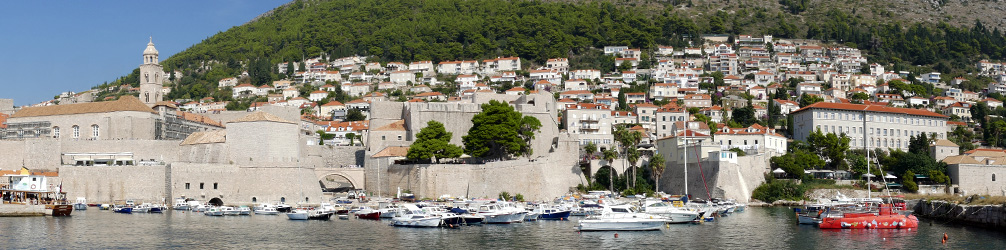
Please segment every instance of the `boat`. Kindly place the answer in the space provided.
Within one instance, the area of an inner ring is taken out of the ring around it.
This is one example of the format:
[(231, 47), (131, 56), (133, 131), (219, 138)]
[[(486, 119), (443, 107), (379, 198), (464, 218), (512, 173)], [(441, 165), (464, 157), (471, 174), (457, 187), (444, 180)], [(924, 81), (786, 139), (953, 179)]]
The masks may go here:
[(166, 205), (162, 204), (158, 204), (156, 205), (151, 205), (148, 211), (150, 213), (161, 213), (166, 210), (168, 209)]
[(380, 203), (379, 206), (380, 218), (388, 218), (388, 219), (396, 217), (397, 213), (400, 211), (400, 207), (398, 205), (386, 203)]
[(255, 214), (264, 215), (277, 215), (279, 212), (273, 207), (268, 207), (260, 209), (254, 211)]
[(904, 215), (895, 212), (893, 204), (880, 204), (879, 212), (849, 212), (838, 215), (832, 214), (830, 210), (825, 214), (818, 226), (822, 229), (912, 229), (918, 227), (918, 218), (913, 215)]
[[(680, 201), (677, 201), (673, 204), (669, 204), (665, 202), (654, 200), (647, 200), (643, 208), (645, 213), (647, 214), (660, 216), (668, 219), (668, 223), (687, 223), (696, 221), (700, 216), (699, 211), (684, 208)], [(680, 207), (675, 205), (681, 205)]]
[(177, 198), (179, 199), (176, 199), (175, 204), (171, 207), (175, 210), (189, 210), (190, 208), (189, 204), (186, 199), (181, 198)]
[(645, 231), (660, 230), (667, 221), (656, 216), (643, 213), (637, 213), (630, 205), (615, 205), (613, 206), (604, 206), (601, 215), (586, 218), (579, 221), (578, 229), (581, 231)]
[(314, 210), (298, 209), (292, 211), (287, 213), (288, 219), (293, 220), (329, 220), (332, 215), (331, 213), (325, 213)]
[(361, 207), (358, 211), (354, 212), (354, 214), (357, 218), (362, 219), (367, 219), (376, 220), (380, 219), (381, 212), (378, 210), (371, 209), (370, 207)]
[(116, 205), (116, 206), (112, 208), (112, 211), (116, 213), (119, 213), (130, 214), (133, 212), (133, 208), (131, 207), (126, 206), (122, 205)]
[(517, 213), (517, 212), (502, 208), (497, 204), (485, 204), (479, 206), (478, 214), (484, 217), (483, 223), (490, 224), (508, 224), (520, 221), (522, 221), (525, 213)]
[(798, 224), (811, 225), (818, 225), (821, 221), (821, 216), (827, 208), (827, 206), (823, 204), (811, 204), (806, 206), (803, 208), (793, 208), (798, 220)]
[(3, 177), (7, 177), (7, 184), (0, 185), (0, 197), (4, 197), (4, 203), (14, 204), (35, 205), (44, 205), (44, 210), (43, 214), (54, 216), (70, 216), (75, 207), (66, 200), (66, 193), (62, 189), (62, 183), (57, 190), (49, 190), (50, 185), (46, 176), (31, 173), (27, 168), (23, 167), (13, 174), (4, 175)]
[(536, 212), (532, 211), (530, 211), (525, 214), (523, 221), (537, 221), (539, 218), (540, 214)]
[(342, 214), (338, 215), (338, 218), (343, 220), (347, 220), (349, 219), (349, 215), (347, 214)]
[(275, 207), (278, 212), (285, 213), (292, 212), (292, 210), (293, 210), (291, 206), (287, 205), (284, 203), (280, 202), (275, 205)]
[(294, 210), (287, 213), (286, 214), (290, 220), (307, 220), (308, 218), (308, 211), (299, 209), (298, 210)]
[(223, 214), (224, 215), (239, 215), (239, 211), (233, 207), (228, 206), (219, 207)]
[(251, 215), (252, 211), (249, 207), (245, 206), (241, 206), (237, 208), (238, 214), (239, 215)]
[(442, 219), (440, 216), (431, 215), (424, 212), (413, 204), (404, 204), (402, 207), (402, 212), (397, 216), (392, 219), (392, 225), (398, 227), (437, 227), (441, 225)]
[(73, 206), (75, 210), (86, 210), (88, 206), (86, 202), (86, 201), (85, 197), (78, 197), (73, 205)]
[(113, 207), (109, 204), (101, 204), (97, 207), (99, 207), (99, 210), (109, 210)]
[(455, 213), (451, 212), (442, 206), (428, 206), (422, 208), (423, 212), (430, 215), (435, 216), (439, 216), (441, 219), (441, 226), (449, 226), (460, 225), (464, 224), (464, 219), (459, 215)]
[(211, 216), (222, 216), (224, 215), (224, 211), (219, 207), (207, 207), (203, 212), (204, 215)]
[(537, 219), (542, 220), (568, 220), (568, 217), (571, 216), (571, 211), (569, 210), (562, 209), (556, 206), (542, 204), (542, 205), (537, 206), (533, 212), (539, 214)]

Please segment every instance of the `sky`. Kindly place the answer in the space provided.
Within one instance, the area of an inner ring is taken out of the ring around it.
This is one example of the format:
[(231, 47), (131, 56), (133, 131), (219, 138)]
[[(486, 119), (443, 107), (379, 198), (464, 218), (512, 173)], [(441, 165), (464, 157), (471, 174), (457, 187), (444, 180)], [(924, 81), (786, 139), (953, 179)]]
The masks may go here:
[(0, 1), (0, 99), (14, 99), (16, 106), (29, 105), (52, 99), (56, 95), (66, 91), (81, 92), (92, 87), (128, 74), (142, 63), (142, 53), (151, 37), (160, 54), (161, 61), (217, 33), (245, 23), (258, 16), (291, 0), (208, 0), (138, 1), (80, 1), (56, 0), (52, 1)]

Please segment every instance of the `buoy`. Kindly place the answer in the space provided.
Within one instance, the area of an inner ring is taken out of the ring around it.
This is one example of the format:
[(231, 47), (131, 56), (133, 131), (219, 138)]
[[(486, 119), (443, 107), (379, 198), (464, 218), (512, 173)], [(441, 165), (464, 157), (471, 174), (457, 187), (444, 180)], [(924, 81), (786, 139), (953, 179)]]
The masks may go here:
[(614, 235), (615, 238), (618, 238), (618, 234), (616, 232)]

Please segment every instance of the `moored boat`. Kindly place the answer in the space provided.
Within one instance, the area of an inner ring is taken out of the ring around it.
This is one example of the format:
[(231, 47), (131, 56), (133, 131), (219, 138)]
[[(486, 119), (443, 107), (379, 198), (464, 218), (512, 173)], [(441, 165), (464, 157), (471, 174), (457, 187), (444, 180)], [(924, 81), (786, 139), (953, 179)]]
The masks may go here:
[(133, 212), (133, 208), (131, 207), (126, 206), (122, 205), (117, 205), (111, 209), (116, 213), (121, 213), (130, 214)]
[(211, 216), (223, 216), (224, 214), (223, 210), (219, 207), (207, 207), (203, 212), (204, 215)]
[(82, 197), (77, 197), (77, 199), (73, 205), (74, 209), (77, 210), (86, 210), (88, 206), (86, 202), (86, 198)]
[(631, 206), (625, 205), (619, 205), (617, 206), (604, 206), (602, 214), (597, 216), (587, 218), (579, 221), (578, 229), (581, 231), (646, 231), (659, 230), (665, 224), (666, 220), (658, 218), (648, 214), (635, 212)]
[(379, 210), (375, 210), (368, 207), (362, 207), (357, 211), (353, 214), (358, 218), (363, 219), (367, 219), (376, 220), (380, 219), (381, 212)]
[(431, 215), (424, 212), (413, 204), (404, 204), (402, 207), (402, 211), (399, 216), (394, 217), (392, 220), (392, 225), (399, 227), (437, 227), (441, 225), (442, 219), (440, 216)]
[(918, 218), (913, 215), (907, 215), (899, 214), (893, 211), (894, 206), (890, 204), (881, 204), (879, 212), (845, 213), (838, 215), (828, 214), (822, 218), (818, 228), (825, 229), (909, 229), (918, 227)]

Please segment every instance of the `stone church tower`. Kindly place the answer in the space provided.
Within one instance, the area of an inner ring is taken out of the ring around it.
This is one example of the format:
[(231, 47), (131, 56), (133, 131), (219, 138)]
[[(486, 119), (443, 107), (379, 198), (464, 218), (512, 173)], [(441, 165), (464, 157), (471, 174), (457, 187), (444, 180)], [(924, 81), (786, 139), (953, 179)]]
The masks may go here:
[(145, 104), (150, 107), (154, 106), (155, 104), (163, 99), (162, 92), (162, 86), (164, 75), (163, 68), (159, 63), (158, 52), (155, 48), (151, 37), (151, 39), (143, 53), (143, 64), (139, 65), (140, 71), (139, 79), (140, 83), (140, 88), (139, 99)]

